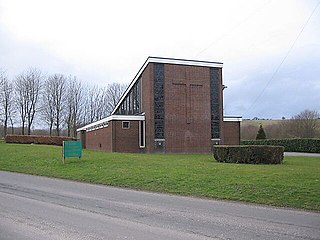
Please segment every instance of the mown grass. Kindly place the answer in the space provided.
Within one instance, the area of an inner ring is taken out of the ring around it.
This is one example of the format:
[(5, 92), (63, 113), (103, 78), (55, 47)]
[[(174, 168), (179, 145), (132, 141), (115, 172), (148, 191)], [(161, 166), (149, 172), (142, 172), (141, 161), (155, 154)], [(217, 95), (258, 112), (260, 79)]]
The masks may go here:
[(87, 182), (144, 190), (171, 193), (192, 196), (243, 201), (255, 203), (306, 209), (320, 211), (320, 157), (285, 157), (284, 164), (280, 165), (249, 165), (217, 163), (211, 155), (149, 154), (135, 154), (107, 153), (87, 150), (83, 150), (83, 159), (67, 159), (66, 164), (62, 165), (61, 154), (61, 147), (40, 145), (28, 145), (6, 144), (0, 141), (0, 170), (10, 171), (68, 179)]

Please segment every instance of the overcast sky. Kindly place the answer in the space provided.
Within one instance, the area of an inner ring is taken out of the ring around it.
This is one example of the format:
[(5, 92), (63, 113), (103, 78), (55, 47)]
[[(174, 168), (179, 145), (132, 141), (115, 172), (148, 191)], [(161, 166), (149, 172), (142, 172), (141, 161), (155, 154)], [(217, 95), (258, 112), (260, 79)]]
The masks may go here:
[(320, 111), (320, 0), (215, 0), (180, 0), (143, 1), (121, 0), (117, 1), (99, 0), (0, 0), (0, 68), (5, 69), (11, 79), (30, 67), (36, 67), (47, 74), (58, 73), (75, 75), (81, 81), (102, 86), (115, 82), (129, 83), (138, 71), (148, 56), (154, 56), (224, 62), (223, 81), (228, 88), (224, 91), (224, 115), (238, 115), (248, 118), (258, 117), (278, 119), (284, 116), (288, 118), (306, 109)]

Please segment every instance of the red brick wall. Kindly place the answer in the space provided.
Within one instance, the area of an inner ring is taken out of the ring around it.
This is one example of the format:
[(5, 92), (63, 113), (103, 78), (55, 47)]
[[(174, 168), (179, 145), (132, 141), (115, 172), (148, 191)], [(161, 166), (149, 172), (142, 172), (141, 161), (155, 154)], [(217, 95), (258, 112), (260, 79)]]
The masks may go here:
[[(211, 119), (210, 96), (210, 68), (206, 67), (186, 66), (182, 65), (164, 64), (164, 96), (165, 120), (164, 124), (165, 134), (165, 152), (190, 153), (202, 153), (211, 151)], [(107, 151), (128, 152), (140, 152), (139, 143), (139, 121), (131, 121), (131, 125), (130, 129), (122, 129), (122, 121), (111, 121), (108, 128), (106, 128), (86, 133), (86, 144), (88, 149), (99, 149)], [(145, 114), (146, 128), (146, 146), (144, 151), (149, 153), (154, 152), (154, 78), (153, 76), (154, 64), (149, 64), (145, 69), (141, 75), (142, 97), (142, 110)], [(222, 120), (220, 123), (221, 138), (223, 138), (224, 129)], [(220, 119), (222, 119), (222, 100), (223, 98), (221, 93), (220, 115)], [(222, 71), (220, 68), (220, 81), (222, 84)], [(190, 86), (182, 85), (190, 82), (194, 86)], [(191, 101), (188, 103), (187, 95)], [(221, 85), (219, 90), (222, 92)]]
[(229, 145), (239, 145), (240, 143), (240, 122), (223, 122), (223, 132), (222, 143), (220, 144)]
[(112, 121), (114, 125), (113, 139), (115, 139), (114, 144), (114, 151), (117, 152), (140, 152), (139, 141), (139, 121), (129, 121), (130, 123), (130, 128), (128, 129), (123, 129), (122, 126), (122, 121)]
[[(210, 152), (211, 148), (211, 120), (210, 97), (210, 69), (207, 67), (200, 67), (166, 64), (164, 65), (165, 103), (165, 151), (178, 153), (193, 152), (199, 153)], [(154, 101), (153, 96), (154, 92), (153, 87), (153, 64), (149, 64), (141, 75), (142, 91), (142, 111), (145, 112), (146, 122), (146, 152), (154, 152)], [(189, 105), (186, 100), (187, 90), (186, 86), (180, 85), (174, 85), (173, 82), (183, 84), (189, 81), (194, 85), (203, 85), (201, 86), (191, 86), (188, 94), (192, 100)], [(222, 119), (222, 95), (221, 93), (220, 118)], [(220, 123), (221, 139), (223, 134), (223, 122)], [(222, 73), (220, 69), (220, 81), (222, 84)]]
[[(165, 140), (166, 152), (187, 153), (197, 153), (210, 152), (211, 148), (211, 121), (210, 98), (210, 70), (206, 67), (200, 67), (166, 64), (164, 68), (165, 74)], [(188, 84), (192, 84), (194, 86), (189, 86)]]
[(130, 129), (122, 129), (122, 121), (110, 121), (108, 127), (99, 129), (92, 131), (86, 133), (86, 147), (87, 149), (107, 151), (110, 152), (140, 152), (139, 141), (139, 121), (130, 121)]
[(86, 132), (86, 149), (97, 150), (99, 150), (111, 152), (112, 150), (112, 122), (109, 122), (109, 126), (105, 128), (103, 128), (88, 132)]

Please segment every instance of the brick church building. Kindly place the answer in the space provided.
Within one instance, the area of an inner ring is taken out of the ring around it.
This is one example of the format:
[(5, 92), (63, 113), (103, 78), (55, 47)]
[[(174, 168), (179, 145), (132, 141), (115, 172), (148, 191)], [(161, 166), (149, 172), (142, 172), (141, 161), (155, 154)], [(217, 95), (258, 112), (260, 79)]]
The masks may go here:
[(227, 118), (223, 116), (223, 106), (222, 63), (212, 62), (153, 57), (149, 57), (138, 72), (109, 117), (87, 125), (78, 130), (84, 148), (113, 152), (178, 153), (210, 153), (214, 144), (240, 144), (240, 124), (241, 118), (237, 117)]

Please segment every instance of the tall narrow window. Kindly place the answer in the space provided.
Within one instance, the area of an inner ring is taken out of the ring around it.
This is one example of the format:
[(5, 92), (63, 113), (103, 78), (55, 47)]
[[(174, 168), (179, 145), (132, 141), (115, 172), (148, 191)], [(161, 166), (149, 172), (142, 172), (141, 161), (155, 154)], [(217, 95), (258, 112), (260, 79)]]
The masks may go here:
[(144, 148), (145, 146), (145, 121), (139, 121), (139, 140), (140, 148)]

